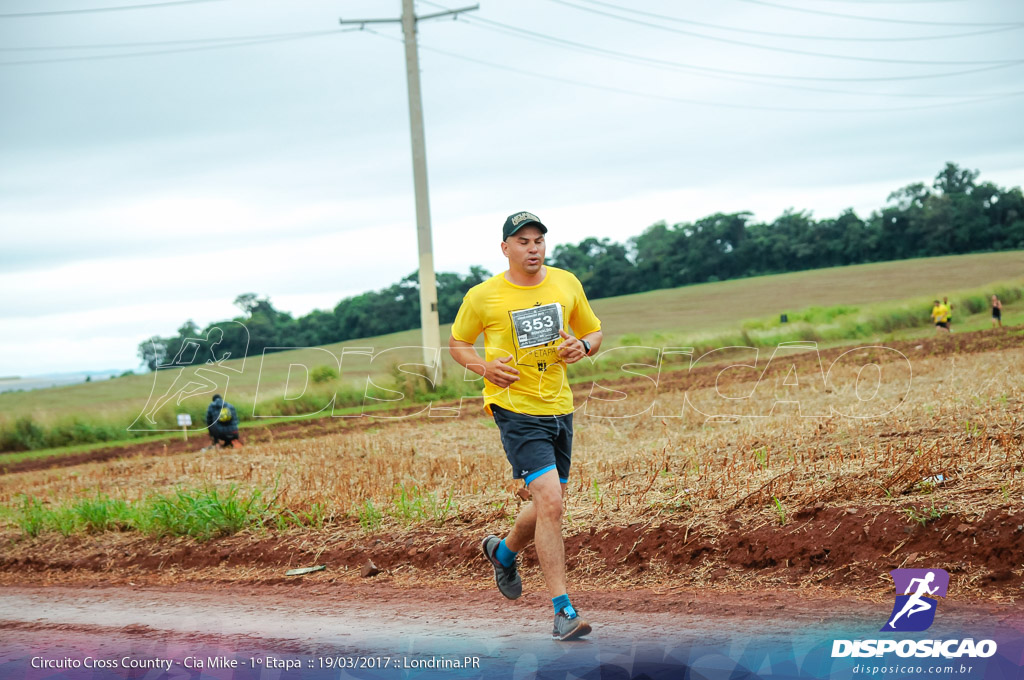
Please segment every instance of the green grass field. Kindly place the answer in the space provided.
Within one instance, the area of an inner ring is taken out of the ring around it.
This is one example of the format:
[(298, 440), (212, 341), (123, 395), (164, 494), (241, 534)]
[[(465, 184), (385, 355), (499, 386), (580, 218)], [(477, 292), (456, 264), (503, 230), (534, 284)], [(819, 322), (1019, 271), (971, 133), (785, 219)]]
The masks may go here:
[[(931, 299), (937, 296), (977, 300), (1000, 283), (1004, 289), (1024, 288), (1024, 250), (869, 264), (705, 284), (593, 301), (606, 331), (605, 348), (621, 345), (719, 346), (723, 344), (768, 344), (791, 339), (817, 339), (828, 345), (850, 340), (910, 337), (935, 333), (927, 322)], [(214, 375), (219, 390), (248, 417), (256, 402), (264, 406), (263, 416), (313, 412), (333, 393), (360, 402), (367, 376), (384, 388), (396, 384), (395, 363), (420, 361), (418, 330), (314, 348), (253, 356), (225, 363), (227, 380)], [(84, 442), (90, 427), (107, 427), (99, 439), (116, 439), (153, 402), (194, 380), (200, 366), (149, 374), (31, 391), (0, 394), (0, 425), (9, 429), (17, 419), (28, 417), (44, 428), (62, 425), (70, 432), (68, 443), (75, 443), (74, 433), (82, 429)], [(378, 355), (345, 354), (340, 378), (321, 385), (306, 384), (305, 370), (334, 363), (334, 357), (357, 348), (372, 348)], [(177, 412), (203, 413), (211, 393), (201, 390), (178, 405), (172, 400), (157, 411), (157, 420), (166, 430)], [(990, 326), (987, 308), (970, 315), (964, 307), (954, 308), (955, 330), (974, 330)], [(1024, 323), (1024, 304), (1011, 301), (1004, 308), (1005, 325)], [(463, 370), (449, 360), (446, 365), (448, 380), (459, 380)], [(781, 326), (777, 316), (785, 311), (796, 322)], [(891, 318), (897, 321), (891, 330), (881, 331)], [(593, 375), (595, 371), (576, 371), (580, 375)]]
[(1024, 250), (997, 253), (952, 256), (840, 267), (695, 285), (681, 288), (661, 290), (595, 301), (594, 307), (607, 331), (607, 336), (613, 340), (623, 335), (684, 334), (701, 334), (740, 328), (743, 320), (773, 316), (813, 306), (866, 305), (920, 297), (932, 298), (1024, 276)]

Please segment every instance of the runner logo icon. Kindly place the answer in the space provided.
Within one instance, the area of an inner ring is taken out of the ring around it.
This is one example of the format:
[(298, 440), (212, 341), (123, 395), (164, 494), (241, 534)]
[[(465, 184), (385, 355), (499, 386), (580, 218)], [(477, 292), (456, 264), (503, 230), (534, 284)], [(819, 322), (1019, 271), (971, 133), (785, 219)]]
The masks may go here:
[(880, 630), (884, 632), (896, 631), (905, 632), (926, 631), (933, 623), (937, 607), (937, 600), (931, 596), (946, 597), (950, 576), (944, 569), (895, 569), (890, 572), (895, 584), (897, 594), (892, 612), (887, 622)]
[[(988, 639), (976, 641), (971, 637), (961, 639), (834, 639), (832, 647), (831, 658), (880, 658), (892, 653), (903, 659), (910, 658), (989, 658), (996, 654), (998, 646), (994, 640)], [(895, 584), (896, 594), (894, 606), (882, 632), (917, 632), (927, 630), (934, 621), (937, 605), (936, 597), (946, 597), (950, 576), (944, 569), (895, 569), (890, 572)], [(858, 666), (852, 671), (858, 674)]]

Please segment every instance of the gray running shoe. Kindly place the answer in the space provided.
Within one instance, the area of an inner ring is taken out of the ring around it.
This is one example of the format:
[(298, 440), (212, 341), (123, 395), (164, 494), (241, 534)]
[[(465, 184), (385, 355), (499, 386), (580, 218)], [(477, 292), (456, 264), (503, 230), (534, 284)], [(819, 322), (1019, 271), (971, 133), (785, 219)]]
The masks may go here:
[(586, 635), (590, 633), (593, 628), (578, 614), (568, 619), (564, 609), (555, 614), (552, 638), (556, 640), (563, 641), (572, 640)]
[(507, 568), (494, 556), (501, 539), (491, 534), (483, 539), (481, 546), (485, 557), (494, 568), (496, 584), (502, 595), (508, 599), (514, 600), (520, 597), (522, 593), (522, 583), (517, 568), (517, 561)]

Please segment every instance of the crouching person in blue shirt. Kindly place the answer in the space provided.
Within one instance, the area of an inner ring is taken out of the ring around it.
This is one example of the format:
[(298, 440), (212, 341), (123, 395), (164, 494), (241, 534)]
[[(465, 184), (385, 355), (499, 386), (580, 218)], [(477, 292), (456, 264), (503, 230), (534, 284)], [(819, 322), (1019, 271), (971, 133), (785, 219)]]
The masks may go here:
[(235, 406), (223, 400), (220, 394), (215, 394), (207, 410), (206, 421), (212, 442), (211, 446), (242, 448), (239, 438), (239, 420)]

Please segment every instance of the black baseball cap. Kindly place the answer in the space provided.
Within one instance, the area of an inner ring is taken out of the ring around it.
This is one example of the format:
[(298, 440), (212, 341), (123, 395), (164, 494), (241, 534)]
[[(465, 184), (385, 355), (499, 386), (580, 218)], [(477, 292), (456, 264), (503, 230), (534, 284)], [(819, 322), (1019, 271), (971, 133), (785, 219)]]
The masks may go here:
[(506, 220), (503, 227), (503, 241), (506, 240), (520, 229), (529, 224), (536, 224), (542, 233), (546, 234), (548, 230), (536, 215), (526, 211), (520, 211), (509, 216)]

